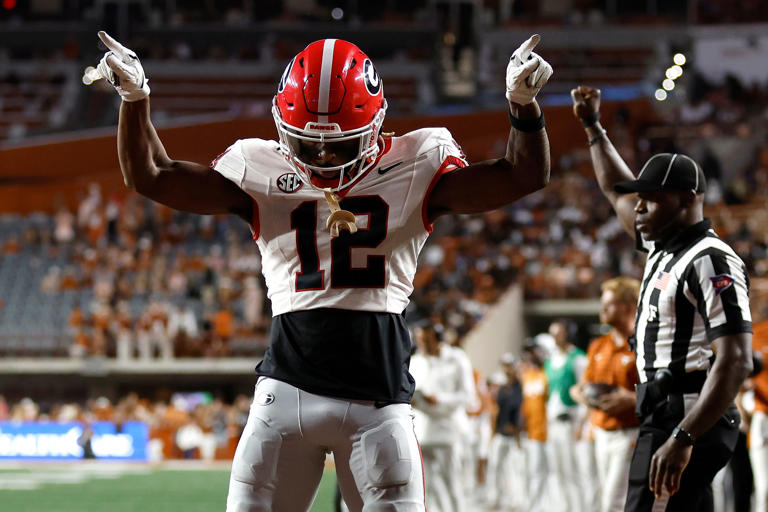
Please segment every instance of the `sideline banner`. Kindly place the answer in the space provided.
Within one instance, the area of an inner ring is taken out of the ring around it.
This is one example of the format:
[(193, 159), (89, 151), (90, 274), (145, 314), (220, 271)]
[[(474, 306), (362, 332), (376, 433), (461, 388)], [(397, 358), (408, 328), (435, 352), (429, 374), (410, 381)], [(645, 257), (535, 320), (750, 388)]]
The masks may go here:
[(14, 459), (61, 460), (71, 460), (82, 459), (89, 451), (84, 449), (90, 440), (90, 450), (95, 458), (101, 460), (130, 460), (143, 461), (147, 460), (148, 427), (144, 422), (124, 422), (119, 430), (114, 422), (94, 422), (89, 425), (90, 429), (84, 436), (84, 425), (79, 422), (56, 423), (24, 422), (0, 422), (0, 460)]
[(729, 37), (708, 38), (704, 37), (696, 39), (694, 43), (694, 52), (695, 66), (708, 80), (720, 82), (729, 74), (736, 76), (747, 89), (754, 82), (763, 83), (768, 79), (768, 37), (764, 36), (756, 37), (750, 37), (742, 35), (736, 35)]

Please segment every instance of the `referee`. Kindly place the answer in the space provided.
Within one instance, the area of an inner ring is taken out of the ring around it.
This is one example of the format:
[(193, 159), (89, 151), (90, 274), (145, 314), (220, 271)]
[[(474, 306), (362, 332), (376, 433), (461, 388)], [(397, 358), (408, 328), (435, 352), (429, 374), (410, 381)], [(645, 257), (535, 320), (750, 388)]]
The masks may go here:
[(712, 511), (711, 480), (730, 458), (737, 440), (739, 417), (733, 400), (752, 367), (751, 350), (752, 329), (745, 266), (730, 247), (717, 236), (703, 215), (703, 198), (707, 183), (699, 166), (686, 155), (662, 153), (650, 158), (636, 179), (605, 134), (599, 122), (600, 90), (582, 86), (572, 91), (575, 114), (586, 130), (591, 158), (600, 187), (613, 206), (623, 227), (635, 238), (638, 249), (648, 252), (639, 298), (634, 341), (639, 378), (636, 413), (642, 421), (629, 472), (629, 487), (625, 511)]

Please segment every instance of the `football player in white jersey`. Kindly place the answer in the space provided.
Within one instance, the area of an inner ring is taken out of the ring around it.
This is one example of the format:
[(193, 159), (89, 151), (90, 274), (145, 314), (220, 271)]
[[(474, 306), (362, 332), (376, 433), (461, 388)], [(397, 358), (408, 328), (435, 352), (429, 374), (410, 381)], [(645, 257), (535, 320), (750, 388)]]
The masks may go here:
[(386, 106), (382, 81), (369, 58), (351, 42), (329, 39), (313, 42), (291, 60), (281, 78), (272, 108), (280, 140), (240, 139), (208, 166), (169, 158), (151, 122), (148, 81), (136, 55), (102, 31), (98, 35), (109, 49), (96, 69), (122, 95), (118, 132), (118, 155), (126, 185), (153, 200), (179, 210), (203, 214), (233, 213), (250, 225), (261, 253), (273, 316), (270, 345), (256, 372), (259, 377), (248, 423), (235, 454), (227, 503), (227, 511), (298, 511), (310, 508), (322, 474), (326, 454), (332, 451), (343, 496), (350, 510), (424, 511), (423, 470), (409, 406), (415, 383), (408, 372), (411, 342), (403, 313), (413, 286), (417, 257), (438, 216), (453, 213), (475, 213), (499, 208), (545, 186), (549, 179), (549, 148), (543, 116), (534, 97), (553, 72), (551, 66), (532, 50), (540, 39), (535, 34), (514, 52), (507, 69), (506, 85), (511, 125), (504, 157), (468, 165), (461, 150), (445, 128), (426, 128), (396, 137), (381, 132)]

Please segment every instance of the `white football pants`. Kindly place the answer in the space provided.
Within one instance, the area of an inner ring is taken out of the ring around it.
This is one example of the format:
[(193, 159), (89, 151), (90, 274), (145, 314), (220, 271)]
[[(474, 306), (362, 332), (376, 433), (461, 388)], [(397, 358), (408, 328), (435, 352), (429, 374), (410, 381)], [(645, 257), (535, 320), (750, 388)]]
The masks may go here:
[(462, 482), (461, 452), (458, 446), (450, 445), (423, 445), (422, 449), (426, 487), (427, 509), (431, 512), (462, 512), (466, 510), (464, 496), (464, 489)]
[(488, 500), (491, 505), (496, 505), (507, 508), (525, 503), (526, 497), (525, 453), (518, 445), (516, 438), (496, 433), (491, 440), (488, 469), (487, 485), (488, 491)]
[(562, 505), (562, 511), (569, 512), (583, 512), (583, 491), (581, 487), (581, 472), (576, 457), (576, 443), (574, 439), (574, 433), (575, 425), (573, 421), (561, 421), (555, 420), (548, 423), (548, 439), (549, 459), (548, 464), (550, 471), (555, 477), (555, 481), (560, 497), (558, 503)]
[(463, 483), (465, 490), (465, 495), (470, 496), (478, 494), (482, 491), (480, 483), (478, 481), (478, 468), (480, 460), (487, 460), (489, 456), (490, 445), (492, 434), (492, 429), (489, 415), (486, 413), (476, 416), (469, 416), (470, 434), (467, 443), (462, 451), (462, 459)]
[(600, 507), (600, 494), (598, 473), (596, 461), (595, 446), (593, 441), (586, 438), (587, 434), (583, 433), (581, 439), (575, 442), (575, 446), (576, 460), (578, 469), (577, 482), (581, 489), (582, 509), (585, 512), (597, 511)]
[(768, 512), (768, 415), (756, 410), (753, 414), (750, 429), (750, 441), (749, 454), (753, 472), (754, 483), (755, 509), (756, 512)]
[(344, 500), (352, 512), (382, 512), (386, 511), (425, 512), (425, 499), (422, 462), (414, 430), (410, 404), (395, 404), (377, 409), (372, 402), (337, 399), (308, 393), (284, 382), (262, 377), (257, 385), (248, 420), (234, 456), (226, 512), (297, 512), (309, 510), (315, 497), (323, 471), (326, 454), (333, 451), (338, 479)]
[(600, 512), (620, 512), (624, 510), (628, 487), (629, 469), (638, 432), (636, 428), (621, 429), (610, 431), (594, 427), (593, 431), (594, 437), (595, 452), (600, 490)]
[(546, 509), (544, 504), (546, 496), (545, 488), (547, 483), (548, 471), (546, 453), (546, 444), (540, 441), (529, 439), (525, 439), (524, 444), (526, 464), (525, 471), (527, 478), (527, 494), (528, 498), (526, 511), (531, 512), (542, 512)]

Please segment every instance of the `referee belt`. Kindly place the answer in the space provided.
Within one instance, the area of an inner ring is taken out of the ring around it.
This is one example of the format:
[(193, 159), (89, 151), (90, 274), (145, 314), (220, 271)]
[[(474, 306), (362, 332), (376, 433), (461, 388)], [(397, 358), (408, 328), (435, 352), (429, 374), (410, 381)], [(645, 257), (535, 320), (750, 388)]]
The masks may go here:
[(637, 401), (636, 406), (636, 416), (643, 418), (650, 414), (665, 402), (670, 395), (692, 394), (700, 392), (707, 377), (707, 372), (702, 370), (680, 374), (673, 374), (669, 369), (661, 369), (655, 371), (650, 380), (636, 386)]
[(665, 369), (655, 371), (652, 377), (645, 385), (653, 385), (657, 386), (660, 393), (665, 395), (674, 394), (685, 394), (700, 393), (708, 374), (707, 370), (701, 370), (679, 374), (677, 374)]

